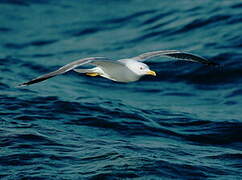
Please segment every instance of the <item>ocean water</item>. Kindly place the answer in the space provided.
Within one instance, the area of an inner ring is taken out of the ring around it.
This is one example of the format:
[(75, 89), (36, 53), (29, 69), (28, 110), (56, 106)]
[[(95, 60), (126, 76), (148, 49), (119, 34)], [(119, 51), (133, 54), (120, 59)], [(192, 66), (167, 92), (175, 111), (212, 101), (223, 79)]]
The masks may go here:
[[(0, 7), (0, 179), (8, 180), (17, 179), (163, 179), (242, 179), (242, 38), (242, 0), (207, 0), (201, 1), (185, 0), (181, 1), (159, 0), (100, 0), (96, 1), (86, 0), (79, 1), (69, 0), (0, 0)], [(137, 82), (124, 84), (97, 77), (89, 77), (71, 72), (25, 88), (16, 88), (17, 85), (48, 72), (79, 58), (95, 56), (103, 56), (115, 59), (135, 56), (145, 52), (163, 49), (172, 49), (183, 50), (200, 55), (220, 64), (220, 67), (210, 67), (190, 62), (172, 60), (165, 58), (154, 58), (146, 63), (159, 74), (155, 77), (145, 77)]]

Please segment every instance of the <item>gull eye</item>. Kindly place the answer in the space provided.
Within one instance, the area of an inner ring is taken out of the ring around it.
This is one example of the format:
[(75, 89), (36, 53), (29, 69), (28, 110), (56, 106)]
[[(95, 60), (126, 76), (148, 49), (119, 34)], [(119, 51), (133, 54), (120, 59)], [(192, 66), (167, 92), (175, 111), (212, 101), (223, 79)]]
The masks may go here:
[(143, 70), (143, 67), (140, 67), (140, 70)]

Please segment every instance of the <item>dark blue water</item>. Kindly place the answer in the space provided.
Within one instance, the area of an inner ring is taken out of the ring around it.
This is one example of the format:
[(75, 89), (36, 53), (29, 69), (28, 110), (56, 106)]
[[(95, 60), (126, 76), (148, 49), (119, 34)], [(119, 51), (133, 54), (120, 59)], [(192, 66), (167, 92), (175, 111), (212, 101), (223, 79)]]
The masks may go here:
[[(85, 0), (80, 1), (56, 0), (0, 0), (0, 140), (0, 179), (119, 179), (130, 178), (153, 179), (242, 179), (242, 30), (242, 2), (238, 0), (173, 1), (167, 0), (137, 0), (113, 1), (101, 0), (97, 1)], [(114, 59), (136, 56), (141, 53), (164, 49), (174, 49), (187, 51), (204, 56), (222, 65), (219, 69), (188, 62), (167, 61), (167, 58), (156, 58), (147, 63), (159, 75), (155, 77), (146, 77), (137, 82), (124, 84), (97, 77), (87, 77), (73, 72), (24, 88), (16, 88), (16, 85), (53, 70), (76, 59), (93, 56), (104, 56)]]

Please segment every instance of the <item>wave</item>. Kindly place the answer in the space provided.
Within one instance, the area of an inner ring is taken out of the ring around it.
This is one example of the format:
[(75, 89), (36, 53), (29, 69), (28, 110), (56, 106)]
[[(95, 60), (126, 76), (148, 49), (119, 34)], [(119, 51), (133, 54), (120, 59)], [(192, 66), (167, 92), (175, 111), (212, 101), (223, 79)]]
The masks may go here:
[(7, 48), (12, 49), (19, 49), (26, 48), (30, 46), (44, 46), (52, 44), (58, 41), (56, 40), (35, 40), (37, 41), (33, 41), (26, 43), (19, 44), (15, 43), (6, 43), (3, 45)]
[[(204, 179), (211, 178), (240, 179), (242, 125), (240, 112), (242, 91), (240, 86), (242, 73), (241, 48), (241, 2), (237, 1), (203, 3), (181, 2), (171, 4), (167, 2), (143, 1), (139, 3), (135, 1), (125, 1), (99, 2), (98, 6), (88, 0), (81, 3), (68, 1), (45, 0), (40, 2), (35, 0), (22, 1), (11, 0), (0, 2), (6, 8), (2, 8), (3, 19), (0, 28), (1, 35), (0, 58), (0, 91), (0, 144), (1, 148), (0, 161), (0, 179), (71, 179), (75, 178), (106, 179), (134, 178), (155, 179), (162, 177), (169, 179)], [(160, 58), (145, 62), (158, 73), (156, 77), (146, 76), (138, 82), (123, 84), (117, 83), (101, 78), (84, 77), (71, 72), (65, 76), (50, 80), (49, 83), (38, 84), (24, 88), (15, 88), (13, 85), (49, 72), (79, 57), (102, 56), (120, 58), (131, 57), (137, 54), (162, 49), (178, 49), (201, 55), (222, 65), (219, 67), (213, 68), (190, 62), (172, 60), (164, 61)]]

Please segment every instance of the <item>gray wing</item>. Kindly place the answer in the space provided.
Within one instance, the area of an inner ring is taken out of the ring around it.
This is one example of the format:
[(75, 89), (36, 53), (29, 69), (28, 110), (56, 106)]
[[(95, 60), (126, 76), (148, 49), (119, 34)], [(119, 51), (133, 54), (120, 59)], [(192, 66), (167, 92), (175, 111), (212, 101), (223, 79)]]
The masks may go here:
[(214, 66), (218, 65), (220, 65), (216, 63), (206, 59), (200, 56), (189, 53), (176, 50), (160, 50), (162, 51), (158, 51), (148, 52), (132, 58), (133, 59), (139, 61), (144, 61), (151, 58), (159, 56), (165, 56), (177, 59), (189, 61), (197, 62), (208, 65)]
[(102, 57), (88, 57), (90, 58), (86, 58), (75, 61), (68, 64), (64, 66), (63, 66), (55, 71), (45, 74), (29, 81), (21, 84), (18, 86), (20, 87), (29, 85), (43, 81), (58, 75), (63, 74), (73, 69), (82, 65), (89, 64), (95, 64), (95, 61), (99, 61), (101, 62), (102, 60), (107, 62), (108, 58)]

